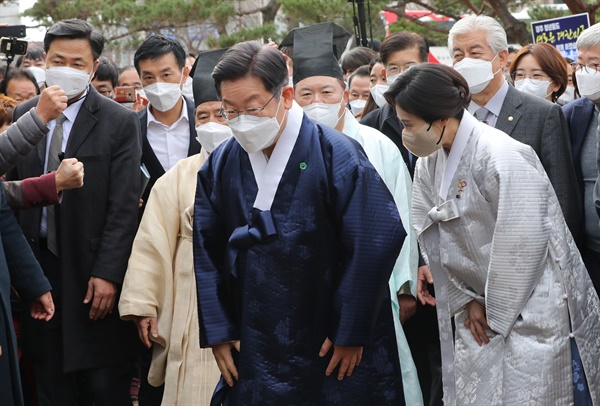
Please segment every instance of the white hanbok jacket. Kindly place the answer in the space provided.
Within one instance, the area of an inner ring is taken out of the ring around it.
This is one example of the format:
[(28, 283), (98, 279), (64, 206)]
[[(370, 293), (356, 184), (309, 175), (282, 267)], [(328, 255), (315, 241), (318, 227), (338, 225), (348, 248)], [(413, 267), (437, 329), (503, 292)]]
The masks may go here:
[[(440, 323), (444, 380), (444, 395), (448, 405), (573, 405), (573, 387), (570, 340), (576, 340), (594, 405), (600, 404), (600, 315), (598, 297), (564, 220), (556, 195), (533, 148), (514, 140), (504, 133), (479, 122), (465, 111), (450, 153), (441, 149), (417, 163), (413, 187), (413, 221), (424, 257), (432, 269), (437, 267), (442, 271), (434, 278)], [(464, 324), (467, 315), (464, 306), (475, 299), (485, 306), (491, 342), (480, 347)], [(447, 342), (452, 339), (449, 315), (454, 315), (456, 328), (453, 354), (448, 354)]]

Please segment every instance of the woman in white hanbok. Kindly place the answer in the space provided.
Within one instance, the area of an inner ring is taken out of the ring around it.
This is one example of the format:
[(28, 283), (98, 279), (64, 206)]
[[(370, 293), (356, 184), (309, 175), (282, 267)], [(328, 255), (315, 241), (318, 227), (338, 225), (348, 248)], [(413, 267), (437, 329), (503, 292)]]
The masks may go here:
[[(598, 298), (564, 219), (554, 191), (538, 158), (532, 148), (514, 140), (504, 133), (479, 122), (465, 110), (471, 100), (467, 83), (454, 69), (443, 65), (423, 64), (406, 71), (386, 93), (386, 100), (393, 105), (404, 126), (403, 143), (414, 155), (419, 156), (414, 179), (412, 216), (423, 256), (431, 270), (419, 275), (419, 298), (424, 303), (437, 304), (442, 352), (445, 405), (600, 405), (600, 308)], [(436, 299), (427, 294), (427, 284), (435, 282)], [(453, 333), (450, 317), (454, 317), (455, 329)]]

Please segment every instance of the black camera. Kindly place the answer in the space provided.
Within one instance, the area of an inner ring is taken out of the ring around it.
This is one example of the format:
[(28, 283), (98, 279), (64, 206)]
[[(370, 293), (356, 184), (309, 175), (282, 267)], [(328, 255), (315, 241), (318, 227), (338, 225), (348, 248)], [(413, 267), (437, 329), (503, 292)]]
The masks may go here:
[(13, 60), (15, 55), (25, 55), (27, 51), (28, 41), (18, 39), (26, 36), (26, 29), (25, 25), (15, 25), (13, 26), (0, 27), (0, 52), (6, 54), (8, 60)]

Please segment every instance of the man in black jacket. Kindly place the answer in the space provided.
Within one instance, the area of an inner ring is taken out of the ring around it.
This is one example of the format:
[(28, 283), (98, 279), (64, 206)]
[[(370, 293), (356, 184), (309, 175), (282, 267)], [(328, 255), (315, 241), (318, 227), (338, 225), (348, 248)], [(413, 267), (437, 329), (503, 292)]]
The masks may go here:
[[(381, 47), (380, 54), (384, 67), (382, 73), (386, 78), (389, 85), (391, 86), (397, 77), (412, 66), (421, 63), (427, 62), (429, 53), (429, 48), (425, 39), (417, 34), (404, 31), (392, 35), (385, 39)], [(406, 149), (402, 143), (402, 133), (403, 127), (396, 115), (394, 108), (388, 104), (382, 107), (373, 111), (365, 116), (361, 121), (361, 124), (369, 126), (378, 130), (390, 138), (397, 145), (412, 176), (414, 173), (414, 169), (416, 158)]]
[[(129, 393), (132, 364), (138, 346), (135, 327), (121, 320), (115, 308), (137, 226), (137, 210), (140, 186), (139, 166), (141, 158), (139, 142), (139, 122), (135, 113), (100, 95), (90, 84), (104, 45), (104, 37), (88, 23), (81, 20), (63, 20), (48, 29), (44, 41), (47, 63), (46, 81), (48, 86), (57, 85), (66, 92), (68, 106), (60, 116), (49, 122), (50, 132), (8, 176), (12, 179), (23, 179), (56, 169), (63, 158), (77, 158), (85, 166), (85, 183), (82, 188), (64, 191), (61, 205), (45, 209), (35, 208), (19, 212), (19, 221), (25, 235), (37, 256), (52, 287), (52, 295), (56, 305), (56, 315), (49, 323), (42, 323), (29, 317), (22, 321), (23, 354), (33, 362), (39, 403), (47, 405), (71, 405), (92, 403), (96, 405), (131, 405)], [(14, 114), (15, 120), (38, 104), (38, 97), (17, 106)]]
[(153, 35), (143, 42), (136, 52), (134, 58), (134, 64), (143, 84), (145, 94), (151, 103), (138, 113), (141, 127), (142, 161), (147, 168), (150, 175), (150, 180), (142, 198), (145, 203), (156, 180), (180, 160), (200, 152), (200, 145), (196, 139), (194, 114), (195, 108), (193, 101), (187, 100), (182, 94), (182, 89), (190, 70), (185, 64), (186, 53), (179, 42), (161, 35)]

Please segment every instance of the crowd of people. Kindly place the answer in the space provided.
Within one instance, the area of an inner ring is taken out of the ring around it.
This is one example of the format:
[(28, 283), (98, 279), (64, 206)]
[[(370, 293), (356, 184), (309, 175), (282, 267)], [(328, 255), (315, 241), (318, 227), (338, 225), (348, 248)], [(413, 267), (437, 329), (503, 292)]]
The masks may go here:
[(163, 405), (600, 405), (600, 181), (600, 23), (584, 30), (577, 39), (577, 61), (568, 60), (546, 42), (510, 48), (504, 28), (490, 16), (467, 16), (453, 24), (447, 39), (453, 66), (431, 63), (427, 39), (413, 32), (397, 32), (370, 47), (347, 47), (351, 34), (332, 22), (292, 29), (280, 44), (248, 41), (223, 49), (190, 54), (176, 39), (153, 33), (139, 46), (130, 65), (121, 68), (103, 56), (104, 37), (83, 20), (62, 20), (48, 29), (41, 49), (30, 47), (0, 82), (0, 169), (5, 175), (0, 192), (0, 405), (131, 405), (135, 398), (140, 406)]

